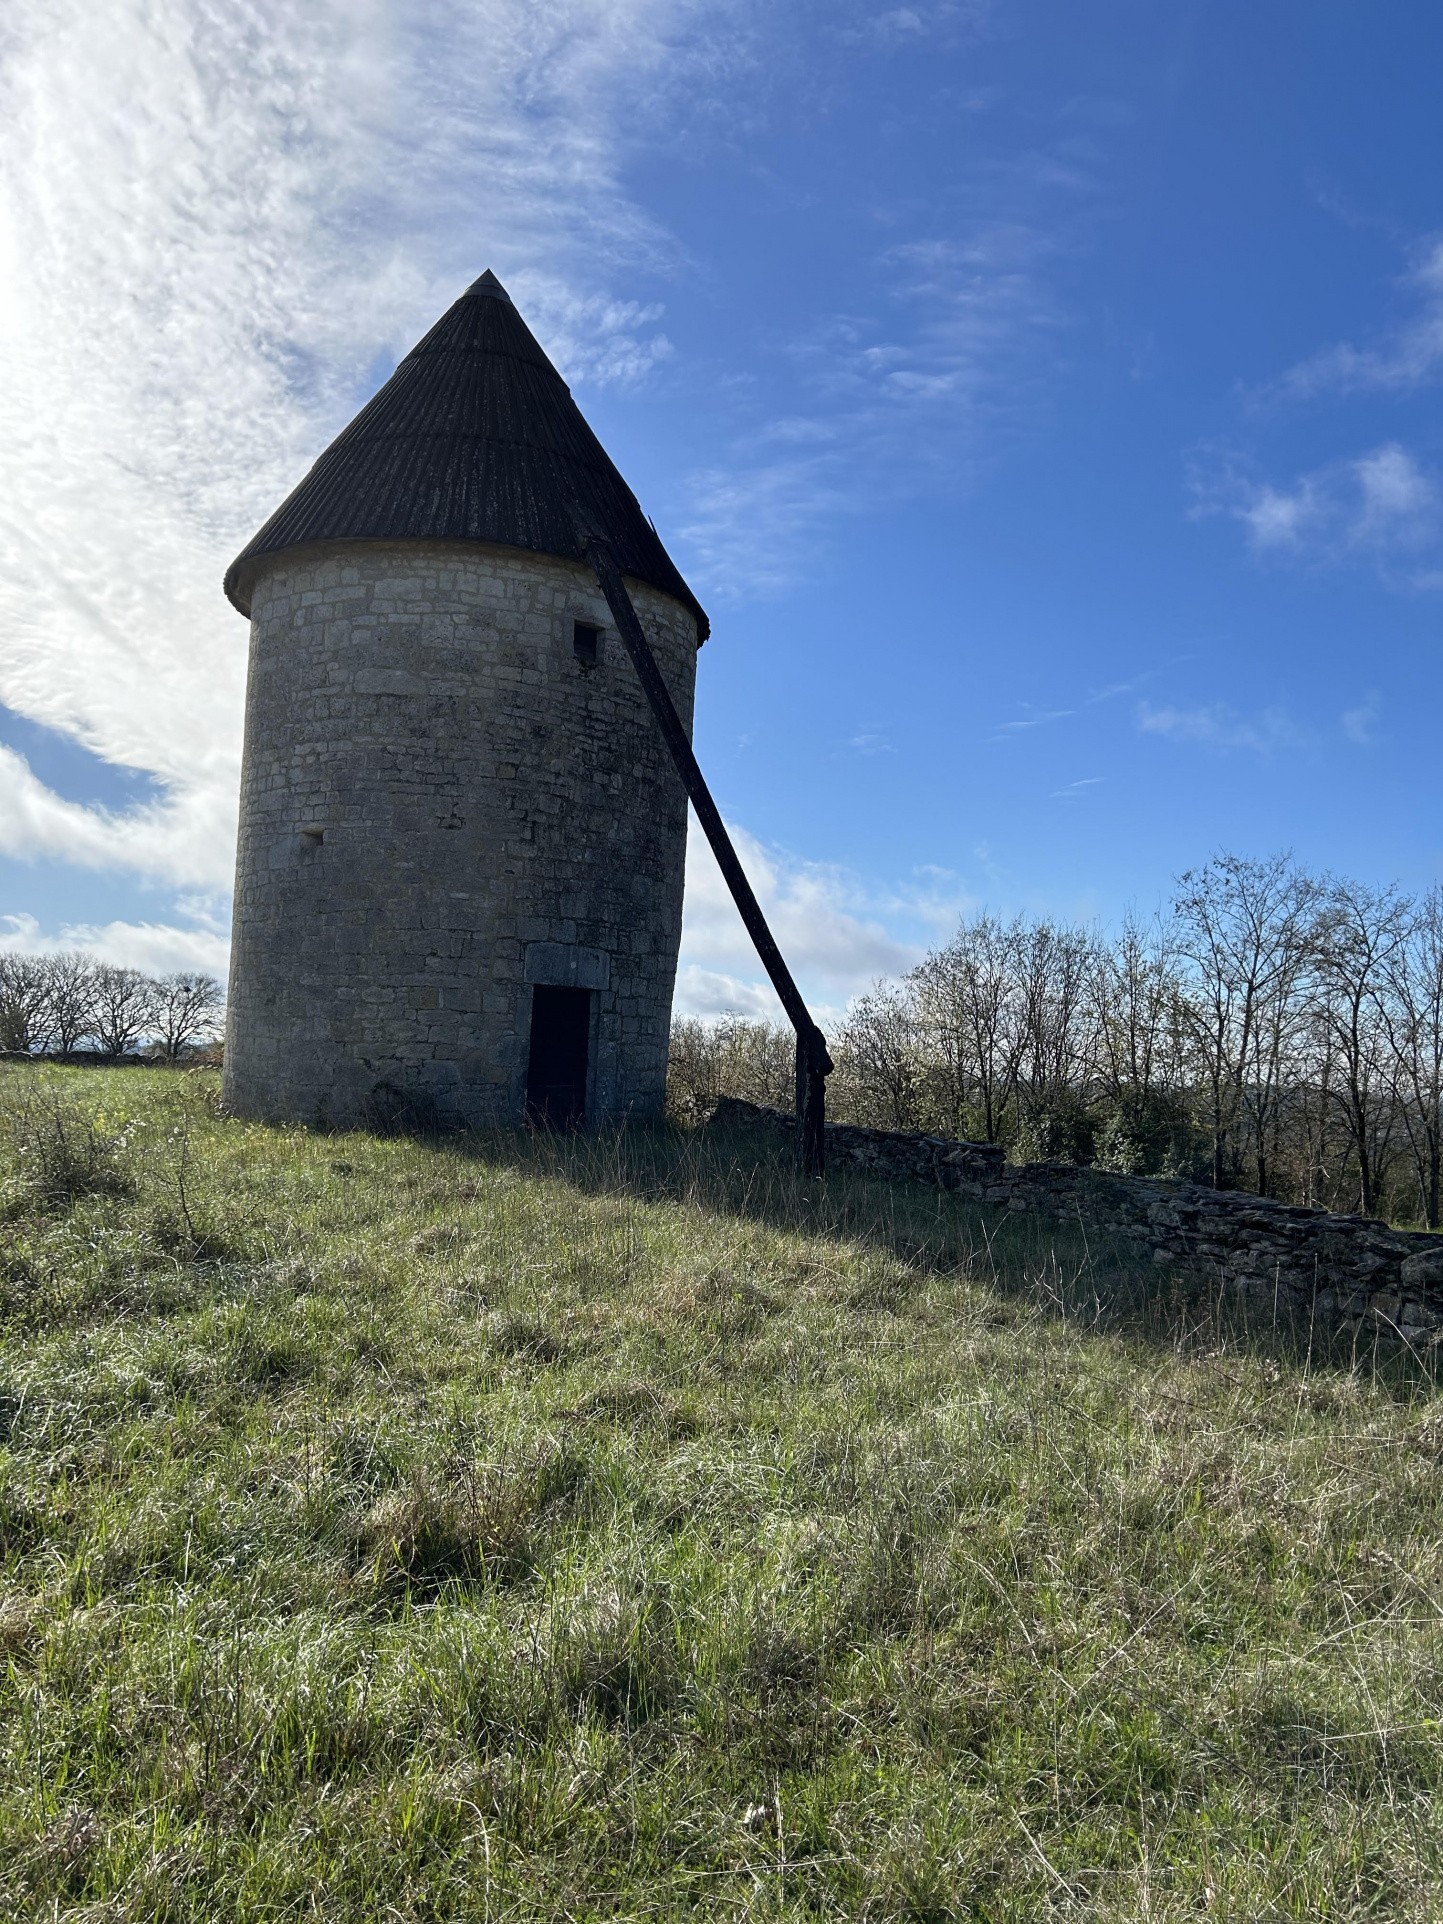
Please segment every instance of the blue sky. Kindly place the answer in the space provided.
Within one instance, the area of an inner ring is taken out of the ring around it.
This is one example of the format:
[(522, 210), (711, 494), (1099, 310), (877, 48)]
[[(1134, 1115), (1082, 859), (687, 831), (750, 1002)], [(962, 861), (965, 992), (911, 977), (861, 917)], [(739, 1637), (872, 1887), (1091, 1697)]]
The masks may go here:
[[(698, 686), (698, 752), (810, 993), (830, 1010), (981, 906), (1107, 920), (1164, 899), (1175, 873), (1221, 847), (1425, 887), (1443, 866), (1433, 753), (1443, 604), (1443, 15), (1435, 6), (1025, 1), (891, 8), (662, 0), (314, 7), (301, 34), (272, 0), (209, 16), (192, 0), (110, 0), (101, 28), (83, 0), (25, 0), (0, 49), (0, 344), (12, 369), (0, 423), (0, 908), (11, 943), (75, 940), (156, 965), (223, 961), (245, 627), (219, 596), (224, 563), (410, 343), (484, 265), (504, 278), (713, 615)], [(696, 1011), (770, 1006), (712, 870), (693, 862), (680, 1000)]]

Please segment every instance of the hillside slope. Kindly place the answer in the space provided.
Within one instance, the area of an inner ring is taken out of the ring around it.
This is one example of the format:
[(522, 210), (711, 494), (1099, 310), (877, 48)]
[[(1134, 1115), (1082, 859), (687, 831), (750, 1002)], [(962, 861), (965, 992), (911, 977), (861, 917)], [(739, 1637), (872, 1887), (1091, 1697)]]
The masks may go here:
[(268, 1130), (221, 1121), (206, 1077), (0, 1068), (0, 1571), (0, 1912), (77, 1919), (989, 1918), (1434, 1918), (1443, 1906), (1440, 1570), (1443, 1414), (1421, 1376), (1313, 1354), (1287, 1331), (1247, 1332), (1166, 1277), (1130, 1276), (1110, 1252), (925, 1191), (840, 1180), (814, 1192), (743, 1144), (672, 1135), (561, 1144), (506, 1138), (419, 1143)]

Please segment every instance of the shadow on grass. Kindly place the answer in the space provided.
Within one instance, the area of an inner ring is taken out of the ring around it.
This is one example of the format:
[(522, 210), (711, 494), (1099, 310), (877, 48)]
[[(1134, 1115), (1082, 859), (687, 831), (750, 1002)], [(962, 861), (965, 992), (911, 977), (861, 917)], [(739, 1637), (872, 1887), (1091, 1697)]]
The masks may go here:
[(1437, 1391), (1438, 1359), (1380, 1333), (1341, 1330), (1275, 1299), (1240, 1290), (1216, 1273), (1158, 1266), (1126, 1239), (1086, 1225), (1009, 1211), (922, 1184), (890, 1181), (841, 1170), (820, 1181), (806, 1179), (770, 1137), (760, 1132), (631, 1125), (621, 1130), (572, 1136), (506, 1132), (439, 1135), (430, 1144), (445, 1156), (566, 1183), (584, 1193), (675, 1203), (755, 1221), (784, 1233), (826, 1237), (884, 1252), (920, 1276), (964, 1276), (1048, 1318), (1093, 1332), (1196, 1356), (1240, 1351), (1294, 1368), (1363, 1372), (1408, 1399)]
[[(1438, 1388), (1438, 1360), (1380, 1332), (1355, 1333), (1297, 1313), (1285, 1301), (1240, 1290), (1216, 1273), (1159, 1266), (1127, 1239), (1088, 1226), (982, 1204), (929, 1186), (834, 1170), (823, 1182), (804, 1178), (789, 1154), (764, 1130), (638, 1125), (568, 1136), (515, 1131), (433, 1133), (394, 1126), (378, 1128), (377, 1135), (407, 1135), (446, 1162), (485, 1165), (567, 1185), (580, 1193), (678, 1205), (760, 1224), (783, 1234), (822, 1238), (885, 1255), (899, 1264), (898, 1299), (908, 1278), (964, 1277), (1053, 1322), (1186, 1355), (1248, 1354), (1286, 1367), (1364, 1374), (1403, 1398), (1432, 1395)], [(7, 1110), (45, 1167), (69, 1204), (78, 1179), (70, 1165), (84, 1163), (84, 1194), (97, 1188), (88, 1157), (93, 1119), (66, 1109), (49, 1085), (13, 1088)], [(151, 1235), (178, 1261), (240, 1257), (218, 1233), (201, 1238), (190, 1225), (188, 1238)], [(189, 1126), (182, 1111), (195, 1093), (213, 1113), (204, 1077), (172, 1071), (183, 1101), (168, 1140), (171, 1158), (188, 1155)], [(171, 1170), (171, 1204), (185, 1195), (182, 1167)], [(69, 1158), (40, 1153), (55, 1138)], [(0, 1286), (5, 1282), (6, 1251), (0, 1246)]]

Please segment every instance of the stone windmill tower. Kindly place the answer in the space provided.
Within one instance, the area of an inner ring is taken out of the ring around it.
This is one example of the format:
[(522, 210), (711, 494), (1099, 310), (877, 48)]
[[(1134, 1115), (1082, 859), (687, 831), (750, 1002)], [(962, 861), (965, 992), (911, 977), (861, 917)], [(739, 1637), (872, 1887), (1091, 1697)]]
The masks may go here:
[(434, 326), (233, 563), (224, 588), (252, 624), (224, 1100), (238, 1115), (343, 1125), (410, 1116), (495, 1126), (531, 1117), (559, 1124), (651, 1114), (661, 1108), (682, 902), (687, 797), (586, 551), (591, 541), (625, 581), (682, 728), (689, 737), (696, 654), (708, 631), (705, 614), (498, 280), (486, 272)]

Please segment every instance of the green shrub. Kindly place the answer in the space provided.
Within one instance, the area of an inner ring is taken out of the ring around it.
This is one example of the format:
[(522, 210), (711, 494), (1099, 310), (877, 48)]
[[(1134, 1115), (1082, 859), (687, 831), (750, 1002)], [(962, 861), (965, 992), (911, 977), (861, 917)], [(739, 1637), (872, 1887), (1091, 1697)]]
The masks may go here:
[(14, 1194), (21, 1203), (33, 1201), (48, 1209), (62, 1211), (86, 1196), (132, 1194), (135, 1185), (128, 1155), (136, 1126), (129, 1121), (111, 1122), (100, 1108), (86, 1105), (49, 1078), (11, 1074), (0, 1089), (0, 1141)]

